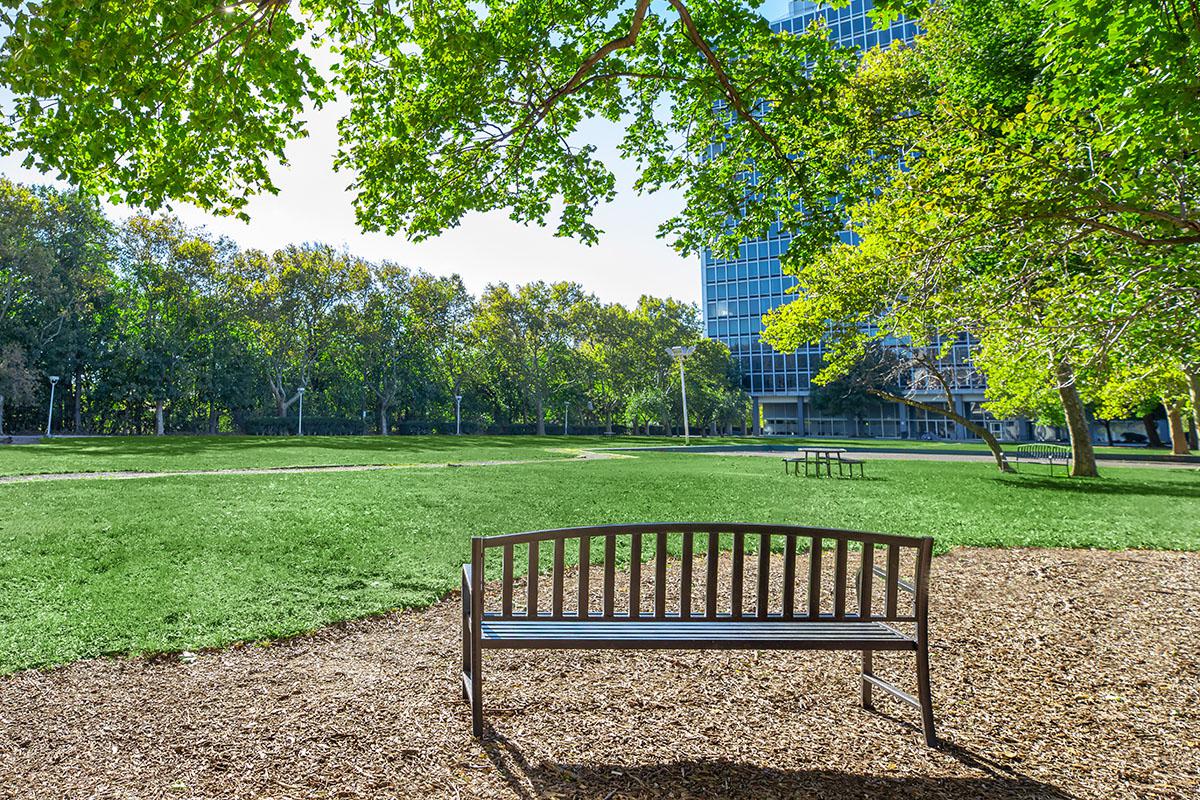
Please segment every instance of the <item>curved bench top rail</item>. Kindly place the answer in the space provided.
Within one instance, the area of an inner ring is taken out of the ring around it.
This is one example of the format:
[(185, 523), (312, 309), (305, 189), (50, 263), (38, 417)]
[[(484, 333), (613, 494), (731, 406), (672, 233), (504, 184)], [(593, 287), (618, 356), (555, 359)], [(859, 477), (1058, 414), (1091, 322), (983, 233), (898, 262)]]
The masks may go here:
[[(932, 538), (787, 525), (707, 522), (673, 522), (602, 525), (482, 537), (472, 539), (472, 562), (463, 579), (470, 584), (473, 605), (480, 618), (633, 621), (698, 620), (846, 622), (852, 621), (923, 622), (926, 614)], [(485, 552), (500, 554), (499, 612), (485, 608), (483, 600)], [(594, 582), (590, 569), (577, 569), (568, 587), (565, 544), (576, 542), (578, 563), (600, 566), (600, 578)], [(546, 572), (542, 551), (549, 542), (550, 583), (525, 578), (523, 592), (517, 583), (518, 561), (527, 577)], [(628, 561), (627, 572), (618, 572), (618, 537), (630, 536), (630, 552), (641, 555)], [(781, 560), (772, 555), (783, 544)], [(903, 571), (912, 575), (912, 582), (902, 579)], [(861, 551), (851, 552), (853, 543), (861, 544)], [(594, 550), (592, 538), (602, 539)]]
[(701, 522), (666, 522), (658, 523), (613, 524), (472, 537), (481, 541), (485, 548), (559, 539), (575, 539), (585, 536), (597, 537), (630, 534), (678, 533), (759, 534), (783, 535), (790, 534), (800, 538), (820, 538), (832, 541), (843, 540), (882, 545), (896, 545), (908, 547), (920, 547), (923, 542), (933, 538), (780, 524)]

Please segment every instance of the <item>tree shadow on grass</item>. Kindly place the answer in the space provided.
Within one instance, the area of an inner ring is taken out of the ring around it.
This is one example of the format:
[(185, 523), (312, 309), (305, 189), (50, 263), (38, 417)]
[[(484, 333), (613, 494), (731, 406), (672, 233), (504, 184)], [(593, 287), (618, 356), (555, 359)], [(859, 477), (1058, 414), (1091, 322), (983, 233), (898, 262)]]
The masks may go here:
[(653, 764), (635, 765), (596, 763), (576, 764), (545, 761), (531, 765), (518, 747), (488, 725), (484, 745), (487, 755), (515, 795), (523, 800), (545, 797), (593, 798), (600, 800), (617, 797), (722, 798), (845, 798), (890, 797), (973, 800), (1068, 800), (1073, 796), (1058, 788), (1020, 774), (954, 744), (944, 743), (937, 748), (980, 774), (976, 776), (905, 776), (893, 777), (857, 774), (830, 769), (775, 769), (725, 758), (668, 760)]
[(1193, 484), (1136, 479), (1108, 479), (1078, 478), (1018, 475), (1001, 477), (1000, 484), (1008, 488), (1046, 490), (1079, 494), (1100, 495), (1124, 495), (1200, 499), (1200, 479)]

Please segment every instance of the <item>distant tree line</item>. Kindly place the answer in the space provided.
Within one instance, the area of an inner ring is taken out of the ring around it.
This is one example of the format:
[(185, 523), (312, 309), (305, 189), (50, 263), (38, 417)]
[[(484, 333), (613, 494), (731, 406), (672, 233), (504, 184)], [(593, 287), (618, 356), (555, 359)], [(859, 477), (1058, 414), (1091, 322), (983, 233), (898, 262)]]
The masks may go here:
[(674, 300), (643, 297), (634, 309), (602, 303), (576, 283), (494, 284), (473, 298), (457, 275), (445, 277), (387, 262), (374, 263), (322, 244), (288, 245), (271, 253), (245, 249), (167, 216), (134, 216), (120, 223), (107, 219), (95, 201), (76, 193), (0, 180), (0, 433), (45, 428), (50, 376), (56, 374), (55, 431), (106, 433), (228, 432), (279, 433), (294, 431), (302, 402), (307, 433), (453, 432), (457, 397), (461, 398), (463, 430), (544, 433), (550, 430), (667, 431), (682, 426), (679, 373), (667, 349), (678, 344), (697, 348), (687, 362), (688, 408), (692, 430), (724, 431), (745, 425), (749, 404), (726, 346), (703, 337), (697, 308)]

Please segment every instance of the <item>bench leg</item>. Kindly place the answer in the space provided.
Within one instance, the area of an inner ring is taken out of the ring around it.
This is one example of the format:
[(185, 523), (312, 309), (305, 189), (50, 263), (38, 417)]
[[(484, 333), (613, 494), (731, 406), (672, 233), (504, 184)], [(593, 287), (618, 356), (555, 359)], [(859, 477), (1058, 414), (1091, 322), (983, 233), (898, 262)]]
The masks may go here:
[(928, 651), (928, 645), (923, 638), (916, 653), (917, 678), (918, 682), (918, 696), (922, 720), (922, 727), (926, 744), (934, 748), (937, 744), (933, 711), (930, 678)]
[(481, 653), (477, 650), (472, 657), (471, 688), (472, 733), (475, 738), (483, 738), (483, 714), (481, 668)]
[(481, 678), (482, 652), (477, 633), (473, 628), (471, 596), (464, 577), (463, 606), (463, 623), (462, 690), (463, 698), (470, 703), (472, 716), (472, 733), (477, 738), (482, 738), (483, 731), (482, 682)]
[(865, 650), (862, 653), (862, 661), (861, 696), (863, 709), (874, 710), (874, 705), (872, 699), (872, 684), (867, 680), (865, 676), (873, 674), (873, 651)]

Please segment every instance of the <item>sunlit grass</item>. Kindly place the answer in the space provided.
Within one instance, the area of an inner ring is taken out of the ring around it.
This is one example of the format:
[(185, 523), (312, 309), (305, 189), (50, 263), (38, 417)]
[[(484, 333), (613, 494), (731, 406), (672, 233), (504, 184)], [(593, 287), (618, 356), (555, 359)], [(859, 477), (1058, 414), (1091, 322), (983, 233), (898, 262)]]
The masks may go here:
[(599, 461), (564, 461), (503, 466), (299, 474), (184, 476), (117, 481), (79, 480), (0, 485), (0, 671), (57, 664), (98, 654), (179, 650), (290, 635), (339, 620), (397, 608), (427, 605), (456, 589), (471, 535), (624, 521), (705, 520), (793, 523), (936, 536), (940, 550), (953, 545), (1200, 549), (1200, 476), (1193, 470), (1107, 468), (1101, 480), (1087, 481), (1033, 474), (1002, 476), (982, 463), (870, 461), (867, 480), (785, 478), (777, 459), (641, 453), (638, 457)]

